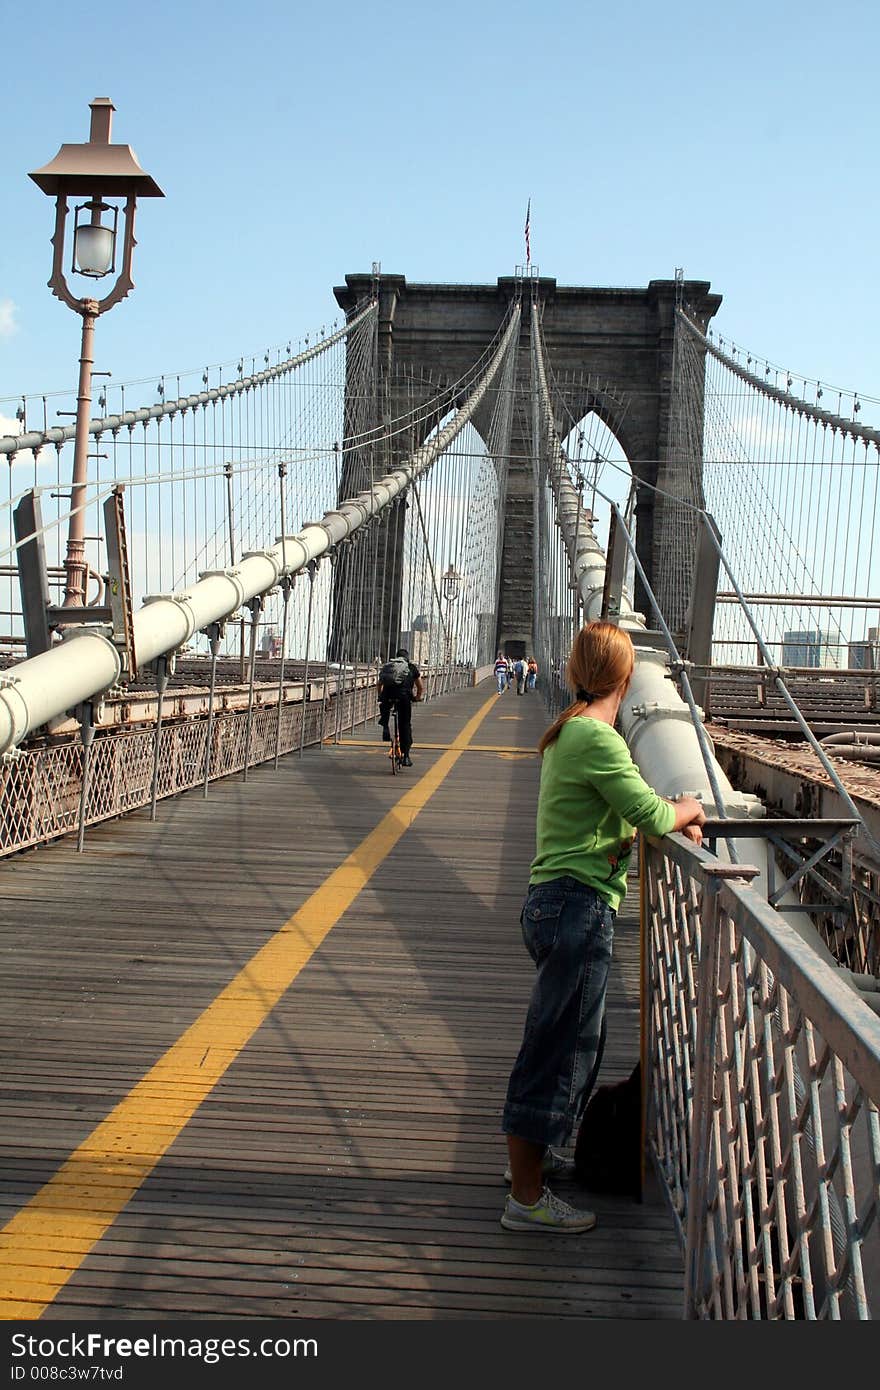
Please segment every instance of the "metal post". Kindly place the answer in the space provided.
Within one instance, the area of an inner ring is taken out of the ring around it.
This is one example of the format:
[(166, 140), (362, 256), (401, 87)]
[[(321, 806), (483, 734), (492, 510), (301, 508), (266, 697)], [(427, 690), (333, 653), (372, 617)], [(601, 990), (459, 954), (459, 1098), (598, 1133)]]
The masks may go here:
[(212, 758), (212, 735), (213, 731), (217, 660), (223, 633), (223, 624), (218, 622), (210, 625), (206, 632), (210, 643), (211, 657), (211, 675), (206, 740), (204, 781), (203, 788), (203, 798), (207, 800)]
[[(577, 494), (577, 506), (574, 537), (571, 554), (576, 557), (578, 553), (578, 546), (580, 525), (583, 508), (583, 492), (585, 481), (583, 473), (578, 466), (576, 474)], [(573, 564), (571, 565), (572, 581), (569, 588), (573, 591), (574, 603), (574, 626), (576, 632), (582, 624), (582, 611), (581, 596)]]
[(274, 762), (276, 770), (279, 764), (283, 696), (290, 595), (292, 591), (293, 582), (289, 575), (285, 575), (281, 581), (281, 586), (283, 598), (283, 609), (280, 670), (279, 675), (278, 691), (276, 736)]
[(355, 733), (355, 707), (357, 704), (357, 656), (352, 663), (352, 723), (349, 724), (349, 734)]
[(169, 659), (166, 654), (157, 658), (155, 662), (155, 670), (156, 686), (158, 695), (156, 729), (154, 739), (152, 780), (151, 790), (150, 820), (155, 822), (157, 797), (164, 696), (167, 685), (169, 670)]
[(82, 332), (76, 419), (70, 518), (68, 528), (67, 550), (64, 566), (67, 574), (63, 607), (79, 607), (85, 603), (85, 506), (93, 357), (94, 328), (98, 312), (97, 301), (84, 298), (81, 302)]
[[(306, 713), (306, 706), (309, 690), (310, 647), (314, 594), (314, 583), (317, 570), (317, 565), (315, 561), (310, 561), (308, 566), (309, 592), (307, 618), (306, 649), (301, 708), (301, 724), (299, 746), (299, 757), (302, 758), (304, 746)], [(325, 691), (326, 689), (327, 665), (325, 654)]]
[(91, 750), (95, 732), (94, 725), (94, 706), (90, 701), (80, 706), (80, 727), (83, 751), (83, 758), (79, 810), (77, 853), (83, 853), (86, 815), (89, 787)]
[[(331, 566), (330, 591), (330, 600), (327, 606), (327, 622), (325, 638), (325, 654), (321, 704), (321, 725), (317, 745), (319, 753), (323, 751), (324, 745), (328, 691), (329, 666), (328, 659), (330, 647), (331, 630), (334, 612), (334, 603), (333, 596), (336, 591), (335, 578), (332, 572), (336, 564), (337, 552), (333, 547), (328, 553)], [(302, 742), (299, 755), (302, 756)]]
[(256, 596), (248, 603), (251, 613), (250, 646), (249, 663), (249, 686), (244, 759), (243, 780), (247, 782), (251, 739), (254, 692), (256, 651), (258, 620), (263, 608), (263, 596)]
[(232, 480), (233, 470), (231, 461), (224, 464), (224, 473), (227, 485), (227, 512), (229, 543), (229, 564), (232, 568), (235, 563), (233, 497)]
[(345, 692), (345, 687), (347, 672), (347, 663), (344, 659), (344, 651), (340, 650), (340, 655), (343, 659), (339, 664), (339, 668), (336, 675), (336, 702), (334, 714), (334, 736), (333, 740), (334, 744), (339, 744), (342, 725), (342, 703)]

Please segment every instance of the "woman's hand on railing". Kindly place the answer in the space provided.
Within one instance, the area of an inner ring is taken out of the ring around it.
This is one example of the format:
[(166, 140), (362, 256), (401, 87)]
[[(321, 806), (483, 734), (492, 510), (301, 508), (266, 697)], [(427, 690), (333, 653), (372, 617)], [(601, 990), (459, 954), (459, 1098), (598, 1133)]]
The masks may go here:
[(702, 833), (700, 827), (706, 822), (706, 815), (701, 802), (696, 797), (681, 793), (671, 801), (675, 811), (675, 820), (672, 830), (681, 832), (690, 840), (698, 846), (702, 845)]

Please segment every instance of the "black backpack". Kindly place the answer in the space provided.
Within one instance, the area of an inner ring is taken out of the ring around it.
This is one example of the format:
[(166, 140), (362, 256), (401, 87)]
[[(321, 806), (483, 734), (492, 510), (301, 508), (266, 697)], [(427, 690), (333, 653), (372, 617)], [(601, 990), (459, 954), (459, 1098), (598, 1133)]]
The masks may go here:
[(641, 1086), (640, 1063), (624, 1081), (598, 1087), (590, 1098), (578, 1129), (574, 1153), (575, 1171), (578, 1181), (593, 1192), (641, 1197)]
[(385, 687), (396, 687), (400, 690), (404, 688), (410, 676), (410, 666), (408, 660), (402, 657), (394, 657), (382, 665), (379, 672), (379, 680)]

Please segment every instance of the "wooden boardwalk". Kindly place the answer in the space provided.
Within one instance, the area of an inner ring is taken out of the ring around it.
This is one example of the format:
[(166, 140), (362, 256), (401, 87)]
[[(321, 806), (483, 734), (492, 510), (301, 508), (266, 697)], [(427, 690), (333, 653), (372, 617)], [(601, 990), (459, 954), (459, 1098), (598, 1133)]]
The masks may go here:
[[(505, 1150), (499, 1119), (509, 1069), (518, 1046), (533, 969), (519, 939), (518, 916), (532, 850), (539, 761), (533, 751), (547, 718), (537, 696), (494, 695), (487, 684), (415, 709), (415, 766), (392, 779), (375, 725), (340, 744), (259, 769), (161, 805), (154, 824), (145, 811), (89, 831), (84, 856), (68, 840), (0, 864), (0, 1052), (0, 1314), (7, 1318), (85, 1319), (276, 1318), (676, 1318), (681, 1316), (681, 1261), (669, 1217), (660, 1204), (590, 1196), (568, 1183), (559, 1192), (598, 1211), (599, 1226), (584, 1236), (517, 1235), (500, 1228)], [(638, 1054), (638, 930), (632, 904), (618, 923), (604, 1080), (626, 1075)]]

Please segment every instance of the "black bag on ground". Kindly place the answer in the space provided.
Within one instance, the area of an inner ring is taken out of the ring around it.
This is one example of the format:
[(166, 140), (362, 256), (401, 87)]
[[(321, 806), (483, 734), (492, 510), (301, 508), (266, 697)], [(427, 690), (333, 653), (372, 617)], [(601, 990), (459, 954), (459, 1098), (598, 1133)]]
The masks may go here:
[(640, 1065), (638, 1062), (631, 1075), (623, 1081), (599, 1087), (590, 1098), (578, 1129), (574, 1154), (575, 1176), (582, 1185), (595, 1192), (641, 1197), (641, 1086)]

